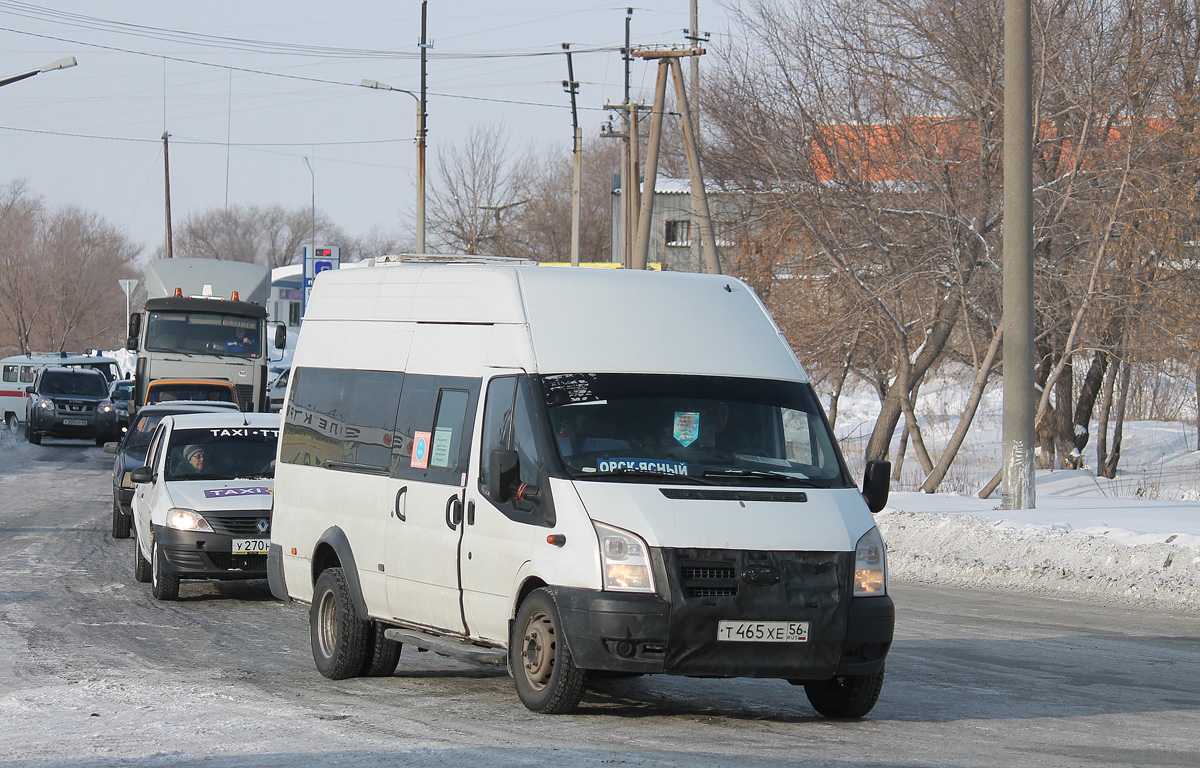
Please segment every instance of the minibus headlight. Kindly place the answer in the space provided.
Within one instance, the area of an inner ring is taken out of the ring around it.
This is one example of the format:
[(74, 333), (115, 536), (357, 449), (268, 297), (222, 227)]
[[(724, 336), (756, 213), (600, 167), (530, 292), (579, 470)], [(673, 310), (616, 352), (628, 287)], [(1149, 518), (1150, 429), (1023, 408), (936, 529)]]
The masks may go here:
[(655, 592), (648, 547), (641, 538), (629, 532), (597, 522), (593, 522), (599, 540), (603, 571), (605, 590), (632, 592)]
[(214, 532), (212, 528), (202, 515), (192, 510), (175, 508), (168, 511), (167, 518), (167, 527), (174, 529), (184, 531)]
[(882, 537), (877, 528), (874, 527), (860, 538), (856, 546), (854, 592), (854, 596), (881, 596), (886, 594), (886, 551)]

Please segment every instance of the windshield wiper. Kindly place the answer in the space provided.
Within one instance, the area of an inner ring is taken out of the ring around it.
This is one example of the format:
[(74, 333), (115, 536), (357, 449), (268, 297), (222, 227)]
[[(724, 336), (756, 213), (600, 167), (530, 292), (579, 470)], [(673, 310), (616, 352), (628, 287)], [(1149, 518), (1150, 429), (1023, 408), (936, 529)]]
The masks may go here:
[(653, 470), (646, 470), (627, 468), (593, 472), (582, 472), (575, 475), (575, 479), (587, 479), (601, 477), (639, 477), (663, 479), (675, 482), (689, 482), (694, 484), (715, 485), (715, 483), (701, 477)]
[(704, 470), (703, 477), (741, 477), (754, 479), (777, 480), (806, 487), (819, 488), (827, 488), (827, 485), (817, 483), (811, 480), (779, 472), (756, 470), (734, 469), (721, 469), (717, 470)]

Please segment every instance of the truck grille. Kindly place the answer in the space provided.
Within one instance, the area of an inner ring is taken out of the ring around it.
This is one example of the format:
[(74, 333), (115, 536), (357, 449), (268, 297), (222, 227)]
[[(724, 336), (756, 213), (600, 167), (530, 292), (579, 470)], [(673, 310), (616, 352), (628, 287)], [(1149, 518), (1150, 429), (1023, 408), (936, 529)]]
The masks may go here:
[(253, 385), (241, 384), (236, 384), (235, 386), (239, 403), (242, 410), (249, 412), (255, 410), (254, 403), (254, 389)]

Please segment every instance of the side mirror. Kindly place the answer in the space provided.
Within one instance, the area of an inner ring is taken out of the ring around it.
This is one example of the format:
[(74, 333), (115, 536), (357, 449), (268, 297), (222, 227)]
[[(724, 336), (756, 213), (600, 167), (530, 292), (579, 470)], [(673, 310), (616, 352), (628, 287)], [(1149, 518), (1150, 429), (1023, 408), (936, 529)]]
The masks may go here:
[(287, 326), (281, 323), (275, 327), (274, 347), (281, 350), (286, 348), (287, 336)]
[(34, 393), (34, 387), (32, 385), (24, 387), (24, 391), (28, 394), (30, 394)]
[(149, 466), (144, 466), (134, 470), (130, 474), (130, 481), (135, 484), (153, 483), (154, 477), (153, 472)]
[(115, 454), (118, 452), (119, 444), (118, 442), (105, 442), (103, 448), (104, 453), (109, 454)]
[(140, 333), (141, 317), (141, 313), (135, 313), (130, 316), (129, 320), (128, 333), (126, 345), (127, 350), (136, 351), (138, 347), (138, 340)]
[(514, 450), (497, 449), (490, 454), (489, 458), (487, 491), (492, 500), (498, 503), (504, 503), (510, 499), (514, 490), (519, 482), (519, 454)]
[(864, 474), (863, 488), (862, 492), (869, 508), (872, 513), (877, 513), (886, 506), (889, 494), (891, 465), (888, 460), (873, 460), (867, 462)]

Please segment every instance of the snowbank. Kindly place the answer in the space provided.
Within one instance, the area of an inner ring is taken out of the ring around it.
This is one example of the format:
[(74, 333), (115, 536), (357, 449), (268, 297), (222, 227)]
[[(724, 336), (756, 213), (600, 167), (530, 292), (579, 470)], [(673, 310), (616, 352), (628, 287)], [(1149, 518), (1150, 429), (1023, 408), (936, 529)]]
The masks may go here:
[[(1200, 536), (1189, 533), (1147, 532), (1092, 526), (1079, 530), (1064, 522), (1036, 523), (1010, 519), (1011, 511), (994, 511), (991, 515), (906, 509), (916, 507), (953, 503), (969, 506), (969, 498), (939, 496), (920, 498), (921, 494), (898, 494), (891, 506), (876, 518), (887, 543), (891, 577), (897, 580), (1017, 590), (1064, 597), (1073, 596), (1134, 605), (1152, 605), (1181, 612), (1200, 612)], [(1039, 512), (1045, 520), (1055, 520), (1053, 507)], [(1162, 519), (1150, 515), (1146, 520), (1162, 528)], [(1021, 517), (1036, 515), (1039, 510), (1028, 510)]]

